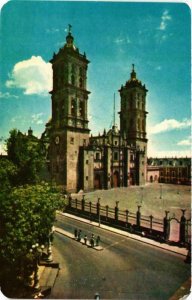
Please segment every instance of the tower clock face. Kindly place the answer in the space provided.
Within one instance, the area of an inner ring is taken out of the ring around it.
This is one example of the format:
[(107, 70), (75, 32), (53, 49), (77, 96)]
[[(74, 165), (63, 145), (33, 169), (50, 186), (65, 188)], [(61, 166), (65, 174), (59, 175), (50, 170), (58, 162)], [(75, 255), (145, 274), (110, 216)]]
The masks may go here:
[(56, 136), (55, 140), (55, 144), (59, 144), (60, 138), (59, 140), (59, 136)]

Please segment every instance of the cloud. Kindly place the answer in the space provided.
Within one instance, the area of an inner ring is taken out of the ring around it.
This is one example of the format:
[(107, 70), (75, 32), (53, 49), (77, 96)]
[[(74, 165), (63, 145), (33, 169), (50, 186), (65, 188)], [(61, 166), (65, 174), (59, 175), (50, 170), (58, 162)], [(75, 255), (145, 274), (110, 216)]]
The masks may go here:
[(190, 150), (182, 151), (176, 150), (171, 151), (167, 150), (161, 151), (155, 150), (157, 151), (151, 151), (149, 148), (148, 153), (147, 157), (148, 155), (148, 157), (159, 158), (163, 158), (168, 157), (166, 158), (179, 157), (191, 157), (191, 152)]
[(159, 25), (158, 29), (163, 31), (166, 30), (168, 23), (172, 18), (171, 15), (170, 15), (168, 10), (165, 10), (162, 15), (161, 18), (160, 27)]
[(2, 154), (3, 155), (7, 154), (6, 150), (6, 146), (4, 144), (0, 144), (0, 156)]
[(179, 146), (191, 146), (191, 137), (190, 135), (187, 139), (179, 141), (177, 144)]
[(178, 121), (174, 119), (165, 119), (165, 120), (157, 124), (151, 128), (148, 129), (149, 134), (157, 134), (163, 132), (174, 130), (186, 128), (191, 126), (191, 120), (188, 120)]
[(51, 64), (44, 61), (41, 56), (32, 56), (30, 59), (21, 61), (21, 62), (16, 63), (13, 69), (9, 80), (7, 80), (6, 85), (9, 88), (19, 88), (24, 90), (24, 94), (29, 95), (34, 94), (38, 94), (45, 95), (49, 91), (52, 89), (52, 71)]
[(58, 28), (49, 28), (51, 29), (46, 29), (46, 31), (47, 33), (54, 34), (60, 31)]
[(130, 44), (131, 42), (130, 38), (128, 36), (126, 37), (117, 37), (114, 41), (115, 44)]
[(14, 98), (18, 99), (19, 97), (15, 95), (8, 93), (10, 92), (6, 92), (4, 93), (0, 92), (0, 98), (6, 98), (6, 99), (10, 98)]
[(41, 118), (44, 113), (39, 113), (37, 114), (33, 114), (32, 117), (32, 123), (39, 125), (39, 124), (43, 124), (44, 123), (42, 119)]
[(162, 70), (162, 65), (161, 67), (160, 65), (156, 67), (155, 70), (159, 71)]

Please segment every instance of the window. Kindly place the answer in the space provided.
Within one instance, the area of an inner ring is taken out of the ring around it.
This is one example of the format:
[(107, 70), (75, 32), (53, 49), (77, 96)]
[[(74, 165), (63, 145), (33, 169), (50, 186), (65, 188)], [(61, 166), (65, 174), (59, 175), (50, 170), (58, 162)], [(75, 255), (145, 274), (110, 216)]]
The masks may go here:
[(83, 81), (81, 77), (79, 79), (79, 87), (82, 88), (83, 86)]
[(84, 114), (84, 102), (82, 101), (80, 101), (79, 106), (79, 112), (80, 116), (83, 116)]
[(79, 73), (82, 77), (83, 73), (83, 70), (81, 66), (79, 69)]
[(86, 164), (90, 163), (88, 162), (90, 161), (86, 160)]
[(118, 154), (120, 154), (118, 152), (114, 152), (114, 160), (118, 160), (119, 156)]
[(83, 145), (86, 146), (86, 139), (83, 139)]
[(71, 78), (71, 84), (74, 85), (75, 85), (75, 77), (72, 73)]
[(137, 124), (137, 130), (140, 130), (140, 119), (138, 119)]
[(74, 137), (71, 137), (70, 139), (70, 143), (73, 144), (74, 144)]
[(100, 153), (98, 152), (96, 152), (96, 160), (100, 160)]
[(145, 131), (145, 123), (143, 119), (142, 122), (142, 131)]
[(118, 144), (116, 140), (115, 143), (116, 146)]
[(71, 115), (73, 115), (74, 117), (75, 113), (75, 108), (76, 104), (75, 99), (72, 99), (71, 104)]
[(88, 176), (86, 176), (86, 180), (88, 181)]

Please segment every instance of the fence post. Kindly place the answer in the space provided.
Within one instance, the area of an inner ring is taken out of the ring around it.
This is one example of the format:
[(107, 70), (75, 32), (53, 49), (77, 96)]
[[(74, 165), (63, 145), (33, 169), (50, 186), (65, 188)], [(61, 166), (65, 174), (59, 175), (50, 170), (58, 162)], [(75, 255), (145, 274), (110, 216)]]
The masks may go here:
[(106, 205), (106, 220), (108, 220), (108, 211), (109, 207), (110, 206)]
[(153, 217), (152, 215), (148, 216), (150, 217), (150, 233), (152, 231), (152, 227)]
[(164, 230), (164, 239), (166, 242), (169, 238), (170, 230), (170, 222), (168, 218), (169, 211), (165, 211), (165, 216), (163, 220)]
[(116, 201), (115, 212), (115, 221), (118, 221), (118, 217), (119, 211), (118, 205), (119, 201)]
[(140, 210), (141, 206), (138, 206), (138, 210), (136, 215), (137, 221), (137, 225), (136, 223), (137, 227), (140, 227), (141, 214)]
[(186, 220), (185, 215), (185, 211), (186, 211), (185, 209), (181, 209), (182, 213), (183, 213), (180, 220), (180, 232), (179, 241), (182, 245), (183, 244), (186, 242), (185, 235)]
[(98, 196), (97, 209), (97, 214), (99, 217), (100, 213), (100, 198)]
[(92, 202), (90, 200), (89, 205), (89, 209), (90, 217), (91, 219), (92, 207)]
[(126, 212), (126, 228), (128, 225), (128, 217), (129, 211), (128, 210), (124, 211)]
[(83, 197), (81, 201), (82, 207), (82, 211), (84, 211), (85, 207), (85, 198), (84, 200), (85, 195), (81, 196)]
[(72, 198), (71, 195), (69, 195), (68, 200), (68, 205), (70, 209), (71, 207)]

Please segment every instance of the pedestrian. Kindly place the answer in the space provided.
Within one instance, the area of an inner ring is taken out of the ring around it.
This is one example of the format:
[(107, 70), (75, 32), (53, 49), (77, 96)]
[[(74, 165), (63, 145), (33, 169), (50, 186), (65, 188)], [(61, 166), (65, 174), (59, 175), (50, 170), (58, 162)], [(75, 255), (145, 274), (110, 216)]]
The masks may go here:
[(78, 237), (77, 239), (80, 243), (81, 239), (81, 230), (78, 231)]
[(84, 244), (87, 245), (87, 235), (85, 235), (84, 238)]
[(96, 246), (99, 246), (100, 240), (100, 236), (97, 236), (96, 242)]
[(92, 234), (92, 236), (90, 240), (91, 247), (93, 248), (94, 246), (94, 234)]
[(77, 232), (78, 232), (76, 228), (74, 231), (74, 236), (76, 240), (77, 238)]

